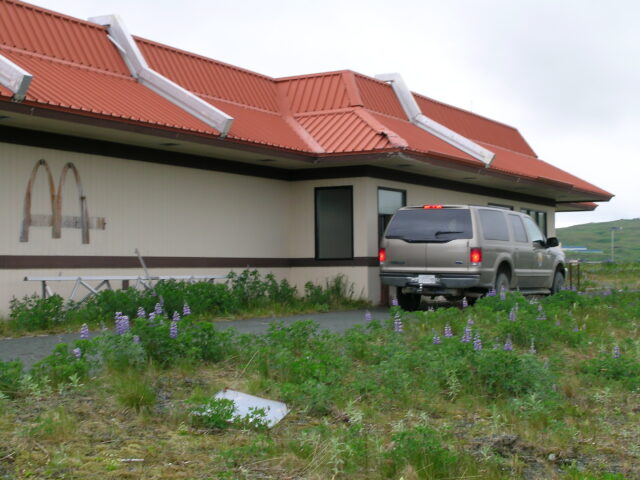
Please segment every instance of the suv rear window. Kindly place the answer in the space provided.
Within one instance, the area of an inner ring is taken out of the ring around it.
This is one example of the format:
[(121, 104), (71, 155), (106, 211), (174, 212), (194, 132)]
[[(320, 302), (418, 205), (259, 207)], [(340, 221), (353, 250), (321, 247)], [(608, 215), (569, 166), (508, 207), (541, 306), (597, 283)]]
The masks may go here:
[(400, 239), (410, 242), (446, 242), (457, 239), (472, 239), (472, 229), (470, 211), (466, 209), (444, 209), (420, 209), (400, 210), (395, 214), (388, 227), (385, 237), (389, 239)]

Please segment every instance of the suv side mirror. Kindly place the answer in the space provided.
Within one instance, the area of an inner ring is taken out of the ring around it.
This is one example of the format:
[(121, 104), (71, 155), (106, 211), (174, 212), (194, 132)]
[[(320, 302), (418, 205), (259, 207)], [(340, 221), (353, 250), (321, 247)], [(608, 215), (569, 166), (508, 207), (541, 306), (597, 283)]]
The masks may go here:
[(554, 247), (558, 247), (559, 245), (559, 241), (557, 237), (551, 237), (547, 239), (546, 246), (548, 248)]

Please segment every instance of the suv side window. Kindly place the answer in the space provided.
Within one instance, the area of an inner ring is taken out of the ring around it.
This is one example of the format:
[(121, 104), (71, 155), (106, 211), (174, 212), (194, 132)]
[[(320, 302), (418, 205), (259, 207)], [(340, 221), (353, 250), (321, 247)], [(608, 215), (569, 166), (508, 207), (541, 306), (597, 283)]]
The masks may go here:
[(483, 235), (486, 240), (494, 240), (509, 241), (509, 233), (506, 220), (503, 212), (494, 210), (483, 209), (479, 209), (479, 215), (481, 226), (482, 224)]
[(523, 219), (527, 232), (531, 242), (540, 242), (544, 243), (545, 241), (544, 235), (543, 235), (538, 227), (532, 219), (528, 216), (524, 216)]
[(518, 215), (509, 215), (509, 219), (512, 229), (514, 236), (515, 242), (527, 243), (527, 237), (524, 226), (521, 219)]

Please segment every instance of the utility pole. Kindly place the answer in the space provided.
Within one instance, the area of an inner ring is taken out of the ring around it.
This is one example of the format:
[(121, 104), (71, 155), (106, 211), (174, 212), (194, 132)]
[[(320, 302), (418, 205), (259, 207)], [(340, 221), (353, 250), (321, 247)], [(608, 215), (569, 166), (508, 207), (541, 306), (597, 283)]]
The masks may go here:
[(614, 232), (617, 231), (621, 231), (624, 229), (621, 227), (616, 226), (610, 228), (611, 234), (611, 261), (613, 264), (614, 260)]

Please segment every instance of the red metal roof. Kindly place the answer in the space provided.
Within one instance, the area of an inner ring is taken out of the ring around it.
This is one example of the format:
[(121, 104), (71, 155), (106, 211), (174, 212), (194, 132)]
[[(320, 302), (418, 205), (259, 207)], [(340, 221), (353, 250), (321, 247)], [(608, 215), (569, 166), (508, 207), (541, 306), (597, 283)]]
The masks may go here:
[(423, 114), (463, 136), (475, 141), (485, 142), (490, 145), (498, 146), (527, 155), (536, 157), (535, 153), (516, 129), (512, 127), (478, 115), (437, 101), (420, 95), (413, 94)]
[[(455, 161), (484, 167), (483, 163), (410, 123), (390, 86), (384, 82), (349, 71), (343, 71), (276, 79), (141, 38), (134, 38), (150, 67), (235, 118), (227, 140), (299, 152), (309, 156), (404, 151), (422, 155), (435, 155)], [(82, 115), (97, 116), (217, 137), (220, 133), (134, 80), (116, 47), (108, 38), (105, 27), (13, 0), (0, 0), (0, 53), (31, 73), (34, 78), (23, 102)], [(535, 153), (515, 128), (419, 95), (413, 95), (425, 115), (496, 153), (490, 169), (510, 175), (524, 176), (540, 183), (577, 189), (602, 198), (610, 198), (610, 194), (572, 175), (536, 158)], [(9, 101), (12, 93), (0, 86), (0, 101)]]

